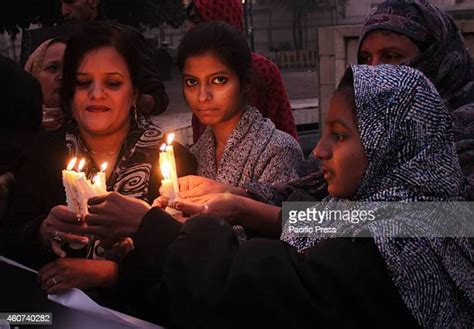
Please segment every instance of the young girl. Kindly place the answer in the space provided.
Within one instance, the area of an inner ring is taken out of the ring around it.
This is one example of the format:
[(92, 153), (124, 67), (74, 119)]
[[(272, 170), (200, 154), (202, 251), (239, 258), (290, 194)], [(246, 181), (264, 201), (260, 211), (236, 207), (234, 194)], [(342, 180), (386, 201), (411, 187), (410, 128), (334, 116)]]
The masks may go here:
[(251, 52), (246, 40), (242, 33), (223, 22), (201, 23), (184, 37), (178, 49), (178, 65), (183, 75), (183, 92), (187, 103), (195, 116), (208, 127), (198, 141), (191, 149), (198, 161), (198, 175), (212, 179), (233, 186), (241, 186), (250, 181), (269, 183), (283, 182), (298, 177), (298, 170), (303, 159), (301, 148), (291, 136), (276, 129), (272, 122), (264, 118), (256, 108), (246, 105), (245, 92), (250, 87), (251, 67)]

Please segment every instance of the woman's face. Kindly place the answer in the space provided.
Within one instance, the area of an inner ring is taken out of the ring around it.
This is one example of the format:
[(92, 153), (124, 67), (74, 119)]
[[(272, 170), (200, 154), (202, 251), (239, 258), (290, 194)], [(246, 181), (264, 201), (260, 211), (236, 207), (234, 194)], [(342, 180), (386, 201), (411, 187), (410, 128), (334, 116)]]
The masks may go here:
[(46, 51), (43, 66), (38, 76), (39, 81), (42, 89), (43, 98), (43, 102), (46, 107), (59, 107), (60, 103), (60, 93), (63, 58), (66, 45), (60, 42), (56, 42), (49, 46)]
[(361, 178), (367, 167), (367, 160), (359, 135), (352, 103), (348, 99), (347, 94), (340, 92), (336, 92), (332, 98), (326, 122), (324, 133), (313, 152), (321, 160), (324, 173), (324, 178), (328, 184), (328, 191), (334, 197), (347, 199), (352, 197), (355, 193)]
[(108, 46), (89, 51), (84, 56), (78, 67), (76, 75), (76, 84), (72, 104), (73, 115), (81, 129), (91, 134), (110, 134), (118, 131), (122, 129), (128, 130), (130, 125), (130, 111), (137, 98), (137, 92), (133, 85), (128, 67), (123, 57), (119, 54), (115, 48)]
[(216, 126), (223, 123), (239, 120), (243, 109), (243, 95), (239, 78), (235, 72), (227, 66), (212, 52), (207, 52), (203, 54), (192, 56), (187, 58), (183, 69), (183, 89), (185, 98), (192, 111), (203, 124), (207, 125)]
[(358, 56), (359, 64), (375, 65), (386, 64), (402, 64), (417, 57), (421, 53), (419, 47), (406, 36), (386, 30), (375, 30), (368, 33), (365, 37), (361, 45)]

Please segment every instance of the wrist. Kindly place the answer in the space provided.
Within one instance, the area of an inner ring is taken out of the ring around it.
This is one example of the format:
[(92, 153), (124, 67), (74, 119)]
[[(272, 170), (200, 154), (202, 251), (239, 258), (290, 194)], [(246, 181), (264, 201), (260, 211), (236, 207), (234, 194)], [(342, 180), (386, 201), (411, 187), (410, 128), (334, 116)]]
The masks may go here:
[(116, 283), (118, 282), (119, 274), (118, 269), (118, 265), (116, 262), (112, 261), (104, 261), (105, 269), (104, 271), (101, 271), (99, 286), (102, 287), (108, 287), (112, 286)]
[(246, 198), (241, 196), (235, 196), (233, 201), (236, 206), (233, 214), (232, 215), (232, 224), (234, 225), (238, 225), (245, 226), (246, 212), (249, 206), (248, 203), (249, 199)]

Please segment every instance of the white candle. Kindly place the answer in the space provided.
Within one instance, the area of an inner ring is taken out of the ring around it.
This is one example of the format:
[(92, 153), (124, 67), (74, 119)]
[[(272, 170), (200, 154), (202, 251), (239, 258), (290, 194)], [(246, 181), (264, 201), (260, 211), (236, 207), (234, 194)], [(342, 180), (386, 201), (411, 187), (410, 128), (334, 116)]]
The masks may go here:
[(171, 170), (171, 178), (173, 186), (175, 193), (179, 193), (179, 186), (177, 174), (176, 165), (173, 146), (171, 145), (173, 141), (174, 137), (174, 133), (172, 133), (168, 135), (167, 140), (166, 152), (168, 153), (168, 157), (170, 162)]
[(92, 180), (93, 186), (96, 191), (97, 194), (104, 194), (107, 192), (106, 177), (106, 176), (107, 162), (103, 162), (101, 166), (101, 171), (96, 174), (93, 178)]
[(77, 195), (77, 191), (74, 189), (76, 177), (77, 172), (73, 170), (77, 161), (77, 158), (73, 158), (68, 164), (67, 169), (62, 171), (62, 176), (63, 184), (65, 188), (66, 195), (66, 199), (68, 210), (75, 213), (79, 213), (79, 209)]
[(174, 199), (176, 198), (176, 194), (173, 185), (170, 175), (171, 169), (170, 162), (165, 160), (163, 160), (160, 166), (161, 172), (163, 176), (163, 180), (161, 181), (162, 195), (167, 197), (170, 199)]

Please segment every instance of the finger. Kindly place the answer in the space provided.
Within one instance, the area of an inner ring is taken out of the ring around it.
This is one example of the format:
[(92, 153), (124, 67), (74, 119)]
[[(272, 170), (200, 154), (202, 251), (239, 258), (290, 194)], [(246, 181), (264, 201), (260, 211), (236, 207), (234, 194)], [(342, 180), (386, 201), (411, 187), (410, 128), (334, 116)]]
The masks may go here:
[(176, 210), (180, 210), (180, 211), (192, 214), (192, 215), (202, 213), (204, 209), (204, 204), (200, 203), (187, 202), (187, 201), (180, 200), (175, 202), (174, 207)]
[(58, 268), (55, 266), (54, 266), (46, 270), (39, 275), (38, 276), (40, 283), (43, 289), (45, 289), (50, 286), (48, 284), (49, 282), (49, 284), (53, 283), (52, 279), (58, 276), (59, 272)]
[(190, 217), (181, 212), (179, 212), (173, 216), (175, 219), (182, 223), (186, 222)]
[(66, 253), (64, 251), (61, 247), (61, 244), (58, 242), (53, 240), (52, 243), (52, 251), (58, 256), (62, 258), (66, 257)]
[(155, 199), (152, 205), (152, 207), (159, 207), (163, 209), (167, 207), (169, 203), (169, 198), (165, 196), (159, 196), (159, 197)]
[(64, 243), (78, 243), (83, 245), (87, 245), (89, 243), (89, 239), (86, 237), (78, 235), (71, 233), (62, 232), (61, 235), (61, 242)]
[(88, 205), (92, 207), (103, 203), (106, 199), (108, 195), (109, 194), (103, 194), (105, 195), (96, 196), (88, 199)]
[(77, 214), (74, 213), (69, 211), (66, 206), (57, 206), (53, 208), (52, 208), (50, 212), (51, 216), (52, 215), (58, 220), (62, 222), (73, 224), (77, 224), (78, 220)]
[(59, 283), (56, 285), (54, 285), (48, 289), (47, 288), (47, 293), (52, 295), (65, 292), (66, 291), (74, 287), (69, 283)]
[(57, 285), (61, 282), (57, 281), (59, 280), (57, 276), (53, 276), (47, 279), (48, 280), (43, 281), (42, 286), (41, 284), (42, 289), (47, 291), (56, 285)]
[(90, 213), (90, 214), (86, 216), (85, 220), (86, 226), (105, 226), (109, 224), (110, 224), (110, 216), (108, 216), (104, 215), (100, 210), (98, 213)]
[(77, 221), (76, 224), (72, 225), (63, 223), (60, 221), (56, 220), (52, 219), (54, 220), (48, 220), (47, 224), (48, 230), (49, 235), (50, 233), (50, 238), (52, 239), (58, 230), (61, 234), (64, 232), (68, 232), (73, 233), (77, 235), (81, 235), (81, 227)]
[(84, 234), (91, 234), (96, 236), (100, 238), (102, 238), (107, 235), (108, 229), (106, 226), (98, 225), (87, 225), (81, 229), (81, 233)]
[(187, 198), (202, 197), (202, 196), (207, 194), (207, 192), (200, 186), (197, 187), (186, 191), (185, 191), (178, 193), (179, 197), (183, 198)]

